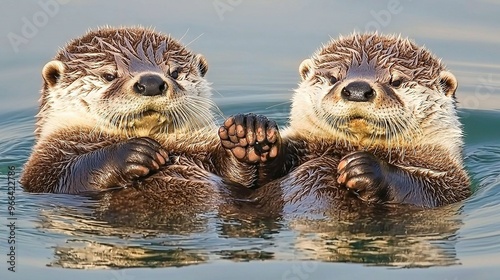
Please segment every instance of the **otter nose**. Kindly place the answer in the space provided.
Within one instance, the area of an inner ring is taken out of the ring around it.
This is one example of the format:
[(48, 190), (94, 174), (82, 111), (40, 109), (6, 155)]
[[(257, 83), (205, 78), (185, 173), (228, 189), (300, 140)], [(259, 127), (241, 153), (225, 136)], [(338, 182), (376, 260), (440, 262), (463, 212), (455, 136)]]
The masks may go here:
[(140, 77), (138, 81), (134, 84), (133, 88), (136, 93), (146, 96), (153, 96), (160, 95), (164, 93), (168, 87), (166, 83), (159, 75), (153, 74), (147, 74)]
[(350, 83), (342, 89), (341, 94), (342, 98), (349, 101), (360, 102), (367, 102), (373, 100), (375, 96), (375, 92), (369, 83), (362, 81), (355, 81)]

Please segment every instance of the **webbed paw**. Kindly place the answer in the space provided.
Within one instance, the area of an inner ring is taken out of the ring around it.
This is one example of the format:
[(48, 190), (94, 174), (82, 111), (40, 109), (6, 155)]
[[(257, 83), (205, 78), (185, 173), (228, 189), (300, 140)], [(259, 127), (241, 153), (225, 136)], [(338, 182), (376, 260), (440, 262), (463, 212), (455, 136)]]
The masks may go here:
[(264, 115), (246, 114), (240, 114), (229, 117), (219, 129), (219, 136), (221, 140), (221, 144), (225, 149), (230, 151), (239, 161), (249, 163), (264, 163), (277, 157), (281, 143), (281, 139), (276, 122), (268, 119)]
[(168, 155), (166, 150), (156, 141), (147, 137), (142, 137), (140, 138), (133, 138), (118, 144), (111, 159), (113, 165), (115, 165), (115, 168), (124, 180), (129, 181), (146, 176), (160, 169), (160, 167), (168, 163)]
[(389, 183), (386, 175), (388, 168), (388, 164), (377, 158), (371, 153), (363, 151), (356, 151), (342, 158), (338, 166), (338, 177), (337, 182), (341, 185), (346, 187), (355, 193), (363, 200), (373, 202), (384, 202), (388, 200), (389, 192)]

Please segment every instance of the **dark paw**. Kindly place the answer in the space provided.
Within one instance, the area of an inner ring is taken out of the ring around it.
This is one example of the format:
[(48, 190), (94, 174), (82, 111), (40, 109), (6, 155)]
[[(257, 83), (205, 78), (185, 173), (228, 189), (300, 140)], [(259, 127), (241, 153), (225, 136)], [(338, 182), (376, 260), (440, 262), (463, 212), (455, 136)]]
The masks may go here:
[(228, 150), (240, 161), (250, 163), (266, 162), (277, 157), (281, 140), (277, 125), (274, 121), (267, 119), (264, 115), (246, 114), (240, 114), (229, 117), (219, 129), (219, 136), (223, 147)]
[(160, 169), (160, 167), (168, 163), (168, 156), (167, 151), (163, 149), (159, 143), (150, 138), (143, 137), (141, 138), (133, 138), (119, 144), (118, 145), (115, 151), (115, 157), (112, 159), (119, 168), (118, 172), (121, 172), (121, 177), (128, 181), (141, 177), (147, 176), (151, 173)]
[(382, 201), (387, 195), (388, 183), (385, 175), (386, 163), (380, 160), (370, 153), (362, 151), (356, 151), (342, 158), (338, 166), (338, 173), (339, 175), (337, 180), (339, 184), (346, 187), (354, 192), (362, 199), (368, 201)]

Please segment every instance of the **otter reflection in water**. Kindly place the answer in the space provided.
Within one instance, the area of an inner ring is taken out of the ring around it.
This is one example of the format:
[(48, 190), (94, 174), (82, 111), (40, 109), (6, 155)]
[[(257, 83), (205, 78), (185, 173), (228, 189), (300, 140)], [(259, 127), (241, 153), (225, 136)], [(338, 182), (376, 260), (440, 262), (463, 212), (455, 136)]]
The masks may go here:
[(414, 267), (451, 265), (459, 263), (455, 250), (455, 235), (461, 224), (458, 207), (451, 206), (434, 209), (423, 209), (384, 207), (372, 207), (360, 208), (356, 215), (351, 211), (327, 213), (321, 216), (291, 215), (264, 219), (264, 214), (240, 205), (236, 208), (229, 205), (209, 212), (174, 213), (171, 208), (149, 200), (124, 202), (121, 195), (116, 197), (109, 193), (103, 196), (89, 199), (81, 198), (79, 203), (72, 202), (71, 206), (64, 201), (54, 204), (53, 199), (47, 197), (46, 202), (41, 204), (40, 229), (46, 234), (57, 234), (61, 236), (54, 249), (54, 256), (47, 265), (68, 268), (94, 268), (161, 267), (190, 265), (214, 262), (222, 259), (237, 261), (288, 261), (305, 260), (335, 262), (347, 262), (400, 267)]

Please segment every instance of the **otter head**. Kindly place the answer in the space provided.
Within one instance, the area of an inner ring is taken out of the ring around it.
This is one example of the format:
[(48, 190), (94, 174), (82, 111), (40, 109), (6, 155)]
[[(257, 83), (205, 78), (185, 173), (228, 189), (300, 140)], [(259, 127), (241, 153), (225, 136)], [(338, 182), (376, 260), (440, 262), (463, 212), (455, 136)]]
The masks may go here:
[(44, 83), (42, 91), (41, 108), (39, 115), (39, 133), (49, 133), (55, 126), (76, 125), (89, 125), (98, 132), (106, 132), (132, 136), (146, 136), (152, 133), (168, 133), (202, 128), (213, 121), (211, 94), (208, 82), (204, 77), (208, 68), (205, 58), (201, 55), (195, 55), (171, 37), (144, 28), (106, 28), (88, 32), (83, 36), (72, 41), (58, 53), (54, 60), (46, 64), (42, 72)]
[(373, 145), (399, 148), (418, 144), (429, 143), (446, 146), (453, 149), (460, 143), (460, 125), (457, 118), (454, 98), (457, 82), (453, 74), (447, 71), (440, 61), (423, 47), (416, 46), (412, 41), (398, 37), (381, 35), (373, 34), (354, 34), (331, 41), (314, 54), (312, 58), (302, 62), (299, 69), (302, 80), (294, 96), (291, 117), (291, 129), (297, 131), (301, 131), (311, 137), (323, 138), (364, 147)]

